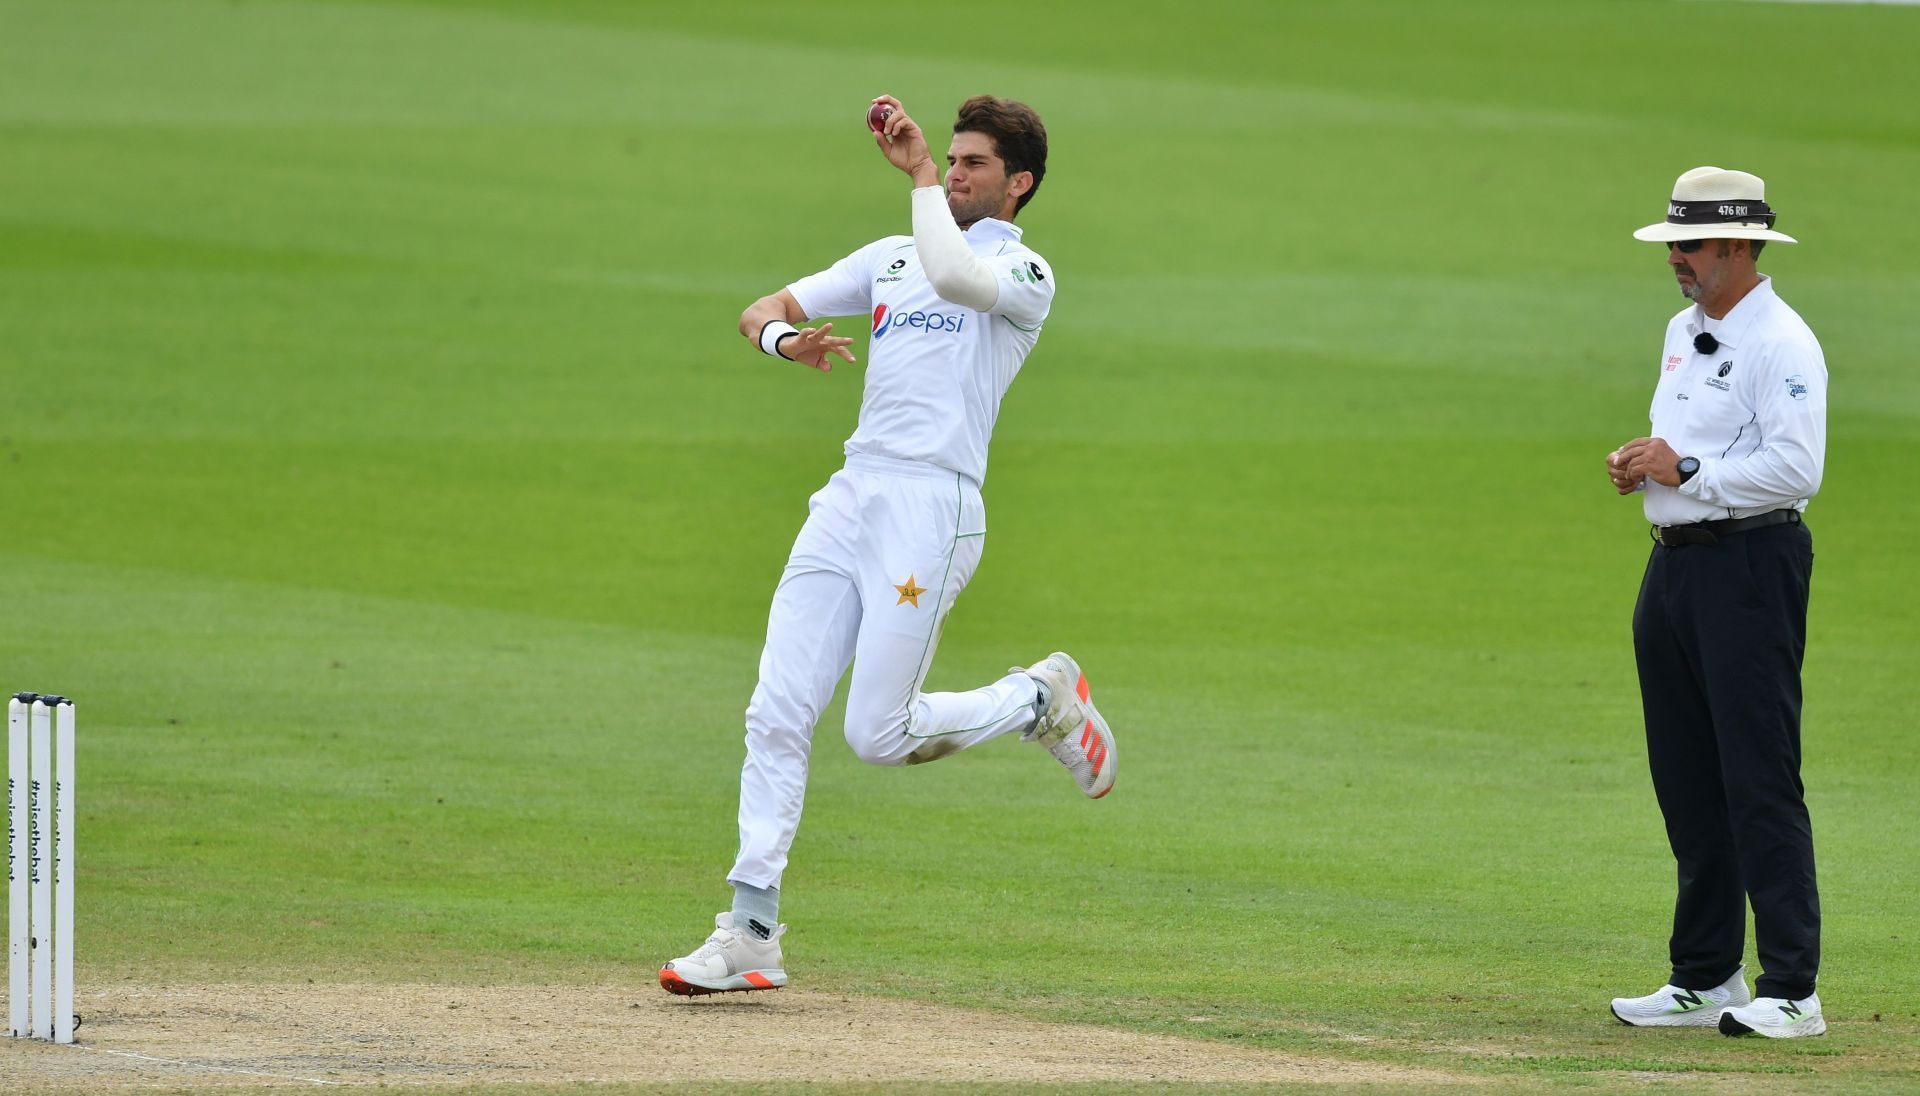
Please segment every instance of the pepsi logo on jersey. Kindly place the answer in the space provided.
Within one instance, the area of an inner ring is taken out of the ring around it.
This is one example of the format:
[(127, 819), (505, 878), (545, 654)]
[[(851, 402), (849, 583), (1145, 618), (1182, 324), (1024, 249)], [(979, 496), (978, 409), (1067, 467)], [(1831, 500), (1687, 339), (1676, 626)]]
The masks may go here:
[(967, 314), (946, 314), (916, 310), (908, 313), (891, 312), (886, 304), (880, 304), (875, 309), (873, 317), (873, 339), (877, 341), (892, 331), (903, 328), (933, 332), (961, 332)]

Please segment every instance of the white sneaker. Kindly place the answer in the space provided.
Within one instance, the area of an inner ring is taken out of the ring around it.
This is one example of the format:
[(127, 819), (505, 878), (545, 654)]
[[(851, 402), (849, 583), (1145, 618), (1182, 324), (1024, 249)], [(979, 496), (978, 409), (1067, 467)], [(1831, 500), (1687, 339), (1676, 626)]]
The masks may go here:
[(1116, 778), (1117, 756), (1112, 732), (1091, 702), (1088, 681), (1076, 662), (1066, 654), (1057, 651), (1041, 662), (1022, 671), (1044, 684), (1050, 693), (1049, 706), (1022, 739), (1041, 742), (1073, 775), (1084, 794), (1097, 800), (1111, 791)]
[(1621, 1022), (1633, 1026), (1711, 1026), (1720, 1021), (1724, 1010), (1748, 1004), (1751, 999), (1741, 966), (1723, 985), (1707, 990), (1690, 991), (1668, 984), (1652, 994), (1637, 998), (1617, 998), (1612, 1001), (1612, 1012)]
[(1726, 1009), (1720, 1016), (1719, 1029), (1723, 1035), (1736, 1036), (1752, 1033), (1771, 1038), (1815, 1037), (1827, 1031), (1817, 993), (1798, 1001), (1763, 996), (1742, 1007)]
[(751, 931), (735, 928), (731, 912), (716, 915), (716, 929), (699, 949), (689, 955), (669, 961), (658, 973), (661, 987), (671, 993), (687, 996), (781, 988), (788, 984), (778, 943), (788, 926), (780, 924), (768, 940), (762, 940)]

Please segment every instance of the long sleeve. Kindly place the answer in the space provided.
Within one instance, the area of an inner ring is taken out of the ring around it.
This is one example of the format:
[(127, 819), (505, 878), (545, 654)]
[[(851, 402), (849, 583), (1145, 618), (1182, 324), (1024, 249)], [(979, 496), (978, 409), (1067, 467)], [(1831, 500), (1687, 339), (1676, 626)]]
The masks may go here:
[(1786, 341), (1771, 348), (1763, 365), (1747, 382), (1753, 384), (1754, 434), (1751, 443), (1738, 438), (1721, 454), (1695, 454), (1701, 461), (1700, 471), (1678, 490), (1681, 494), (1717, 506), (1741, 509), (1791, 504), (1814, 496), (1821, 486), (1826, 438), (1827, 373), (1820, 347), (1810, 339)]
[(933, 186), (914, 189), (912, 193), (912, 217), (915, 245), (923, 271), (937, 294), (944, 300), (982, 312), (991, 311), (999, 297), (999, 286), (993, 270), (971, 251), (949, 208), (943, 187)]

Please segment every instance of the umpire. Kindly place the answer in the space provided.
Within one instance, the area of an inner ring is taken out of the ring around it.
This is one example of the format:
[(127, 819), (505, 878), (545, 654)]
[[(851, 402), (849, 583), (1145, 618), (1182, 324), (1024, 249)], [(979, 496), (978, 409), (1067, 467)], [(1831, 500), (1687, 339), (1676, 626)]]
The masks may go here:
[[(1651, 436), (1631, 440), (1607, 457), (1608, 475), (1620, 495), (1641, 494), (1654, 541), (1635, 609), (1633, 627), (1651, 773), (1678, 871), (1669, 983), (1649, 996), (1614, 1000), (1614, 1015), (1633, 1026), (1716, 1026), (1727, 1035), (1813, 1036), (1826, 1030), (1816, 990), (1820, 921), (1811, 828), (1800, 776), (1801, 671), (1813, 553), (1803, 511), (1822, 483), (1828, 370), (1815, 335), (1754, 266), (1767, 241), (1796, 242), (1776, 230), (1761, 178), (1742, 172), (1701, 166), (1678, 177), (1665, 221), (1636, 231), (1635, 238), (1667, 245), (1667, 263), (1690, 305), (1669, 321), (1651, 411)], [(1747, 902), (1751, 902), (1761, 973), (1750, 1000), (1742, 967)]]

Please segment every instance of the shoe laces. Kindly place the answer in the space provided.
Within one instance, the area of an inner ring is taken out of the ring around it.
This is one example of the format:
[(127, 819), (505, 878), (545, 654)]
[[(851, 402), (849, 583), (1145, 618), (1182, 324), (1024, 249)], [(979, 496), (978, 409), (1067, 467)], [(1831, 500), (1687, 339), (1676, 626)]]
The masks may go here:
[(1076, 736), (1067, 735), (1050, 745), (1049, 750), (1059, 761), (1070, 766), (1090, 764), (1090, 756), (1087, 750), (1082, 748)]
[(710, 958), (724, 953), (732, 942), (740, 936), (739, 931), (716, 930), (699, 948), (687, 958), (696, 960)]

